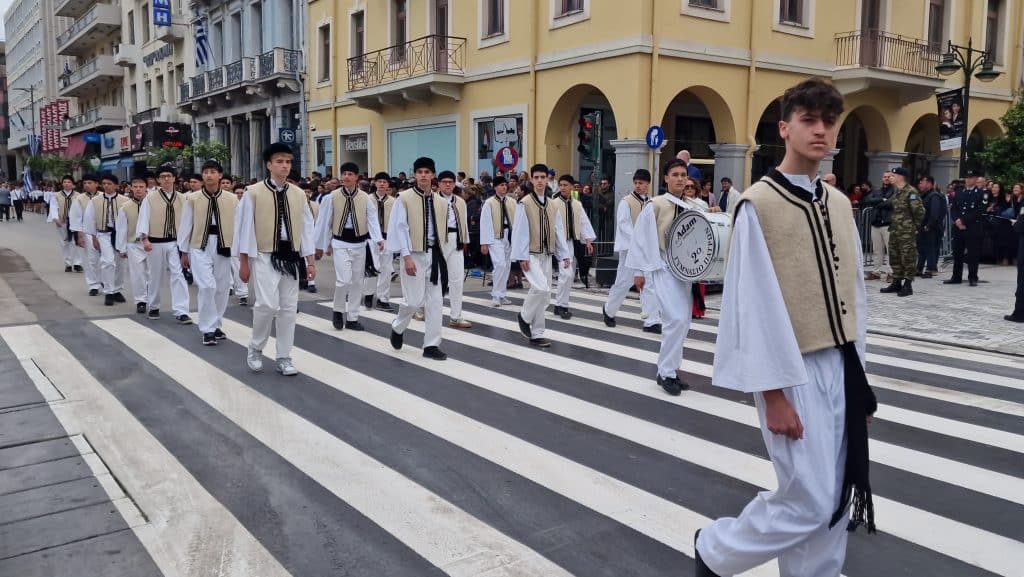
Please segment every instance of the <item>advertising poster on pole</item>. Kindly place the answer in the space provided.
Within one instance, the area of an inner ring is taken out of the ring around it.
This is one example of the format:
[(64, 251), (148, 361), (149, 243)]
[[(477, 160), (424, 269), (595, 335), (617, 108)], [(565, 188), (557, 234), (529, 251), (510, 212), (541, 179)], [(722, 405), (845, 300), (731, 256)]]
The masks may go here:
[(939, 143), (941, 151), (952, 150), (960, 148), (965, 129), (963, 118), (963, 89), (957, 89), (936, 94), (939, 120)]

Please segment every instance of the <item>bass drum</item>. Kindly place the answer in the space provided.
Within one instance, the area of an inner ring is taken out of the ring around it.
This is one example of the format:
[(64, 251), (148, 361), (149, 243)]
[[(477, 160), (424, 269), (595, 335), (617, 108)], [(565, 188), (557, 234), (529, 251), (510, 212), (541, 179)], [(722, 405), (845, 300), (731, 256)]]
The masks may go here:
[(726, 213), (708, 213), (692, 210), (688, 210), (679, 216), (668, 229), (666, 243), (667, 260), (670, 272), (678, 279), (689, 283), (721, 281), (724, 277), (728, 246), (732, 225), (732, 217)]

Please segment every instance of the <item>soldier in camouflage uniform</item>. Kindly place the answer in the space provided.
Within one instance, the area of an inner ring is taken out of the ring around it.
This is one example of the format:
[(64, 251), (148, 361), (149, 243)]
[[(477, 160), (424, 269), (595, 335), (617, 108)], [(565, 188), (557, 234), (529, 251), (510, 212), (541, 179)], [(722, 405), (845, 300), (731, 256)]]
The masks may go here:
[(890, 226), (889, 257), (894, 282), (879, 291), (883, 293), (897, 293), (899, 297), (913, 295), (912, 282), (916, 273), (917, 253), (916, 237), (925, 215), (925, 209), (920, 195), (916, 189), (906, 183), (909, 176), (907, 169), (899, 167), (892, 171), (894, 184), (897, 191), (890, 200), (892, 207), (892, 214)]

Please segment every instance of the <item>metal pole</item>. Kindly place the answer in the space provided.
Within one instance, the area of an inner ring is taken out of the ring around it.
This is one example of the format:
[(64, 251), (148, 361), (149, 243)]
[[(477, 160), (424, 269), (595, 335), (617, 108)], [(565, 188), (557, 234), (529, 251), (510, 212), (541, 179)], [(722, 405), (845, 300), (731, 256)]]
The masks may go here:
[(962, 115), (963, 119), (963, 128), (961, 138), (960, 156), (959, 165), (959, 175), (961, 179), (965, 177), (966, 171), (967, 152), (969, 119), (969, 107), (971, 82), (974, 71), (972, 64), (973, 57), (972, 38), (968, 38), (967, 57), (962, 59), (962, 63), (964, 74), (964, 90)]
[(29, 89), (30, 95), (30, 111), (32, 118), (32, 127), (30, 147), (30, 156), (35, 156), (32, 152), (32, 145), (36, 140), (36, 119), (35, 112), (34, 89), (34, 85), (30, 85)]

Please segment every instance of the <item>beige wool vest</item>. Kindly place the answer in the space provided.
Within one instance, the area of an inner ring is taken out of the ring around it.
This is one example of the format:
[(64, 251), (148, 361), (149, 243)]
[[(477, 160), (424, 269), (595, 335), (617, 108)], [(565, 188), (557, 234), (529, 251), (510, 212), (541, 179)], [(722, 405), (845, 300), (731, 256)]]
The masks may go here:
[[(263, 253), (272, 253), (277, 249), (280, 238), (280, 220), (277, 213), (278, 209), (274, 190), (267, 185), (265, 180), (247, 187), (245, 195), (251, 195), (254, 208), (254, 225), (257, 242), (257, 251)], [(288, 184), (283, 192), (286, 196), (285, 201), (286, 216), (290, 229), (292, 247), (294, 251), (302, 252), (301, 242), (304, 223), (304, 214), (307, 200), (304, 192), (296, 186)]]
[(567, 208), (568, 202), (572, 203), (572, 209), (573, 221), (571, 229), (573, 232), (573, 236), (571, 240), (579, 241), (581, 238), (581, 228), (583, 207), (580, 201), (572, 198), (567, 202), (559, 196), (550, 201), (556, 203), (558, 210), (562, 212), (564, 230), (567, 238), (570, 230), (569, 215)]
[[(175, 191), (171, 197), (170, 201), (164, 196), (164, 192), (159, 188), (153, 193), (148, 195), (150, 208), (149, 227), (149, 236), (155, 238), (176, 238), (178, 229), (181, 223), (181, 215), (186, 196)], [(167, 218), (173, 213), (173, 220)]]
[(823, 182), (821, 202), (812, 202), (810, 194), (785, 182), (784, 178), (774, 171), (743, 193), (740, 204), (749, 204), (756, 212), (800, 350), (804, 354), (857, 341), (856, 281), (861, 268), (857, 256), (851, 204), (844, 194)]
[(123, 209), (126, 215), (127, 227), (128, 232), (127, 237), (129, 242), (134, 242), (137, 237), (137, 232), (136, 234), (140, 205), (141, 207), (141, 201), (136, 201), (133, 199), (129, 199), (131, 200), (123, 205)]
[[(464, 244), (469, 242), (467, 211), (466, 202), (459, 196), (453, 194), (455, 210), (455, 216), (458, 232), (458, 244)], [(447, 210), (449, 200), (442, 195), (438, 195), (445, 200), (446, 206), (445, 210)], [(447, 212), (445, 212), (445, 230), (447, 230)]]
[(494, 232), (494, 238), (499, 239), (503, 238), (503, 228), (501, 207), (504, 203), (510, 228), (513, 224), (515, 213), (515, 202), (508, 194), (501, 200), (495, 194), (484, 203), (490, 212), (491, 221)]
[[(90, 200), (93, 205), (96, 227), (96, 231), (101, 232), (107, 228), (107, 220), (110, 220), (111, 224), (116, 223), (116, 217), (117, 213), (124, 204), (130, 202), (127, 197), (120, 195), (116, 195), (112, 198), (108, 200), (104, 194), (98, 194)], [(114, 216), (110, 217), (111, 213)]]
[(385, 197), (383, 201), (379, 200), (378, 196), (375, 193), (371, 198), (372, 201), (376, 203), (378, 219), (379, 224), (382, 234), (386, 235), (391, 215), (395, 202), (395, 198), (389, 195)]
[(333, 213), (332, 228), (333, 234), (340, 236), (350, 215), (352, 219), (353, 231), (356, 236), (366, 235), (369, 231), (366, 215), (367, 205), (370, 200), (368, 194), (358, 189), (350, 197), (346, 195), (344, 188), (338, 188), (331, 195)]
[[(410, 233), (410, 238), (413, 252), (427, 252), (426, 200), (425, 196), (413, 187), (404, 191), (400, 194), (399, 199), (404, 205), (406, 211)], [(434, 221), (434, 228), (437, 241), (443, 249), (447, 242), (447, 216), (448, 202), (439, 194), (433, 193), (430, 198), (433, 202), (432, 206)]]
[(632, 193), (623, 198), (629, 207), (630, 213), (631, 223), (635, 226), (637, 220), (639, 215), (646, 203), (651, 201), (648, 199), (643, 199), (639, 197), (634, 193)]
[(676, 205), (668, 199), (668, 193), (654, 198), (650, 201), (655, 217), (657, 228), (657, 233), (660, 251), (665, 251), (668, 231), (678, 215), (685, 211), (685, 209)]
[(531, 254), (554, 254), (557, 249), (557, 219), (560, 218), (558, 205), (549, 198), (542, 206), (533, 192), (523, 195), (519, 201), (523, 206), (527, 218), (530, 235), (530, 242), (529, 249)]
[(314, 220), (315, 221), (318, 216), (319, 212), (319, 204), (315, 202), (310, 199), (307, 199), (307, 203), (312, 213)]
[(58, 213), (57, 218), (62, 221), (67, 222), (68, 214), (70, 211), (71, 203), (77, 200), (81, 194), (74, 191), (69, 195), (65, 195), (64, 191), (59, 191), (53, 194), (53, 201), (57, 203)]
[[(193, 217), (189, 243), (190, 247), (197, 250), (203, 248), (203, 244), (210, 235), (207, 226), (209, 219), (210, 203), (209, 198), (203, 192), (190, 196), (186, 201), (191, 208)], [(215, 198), (220, 218), (216, 224), (219, 231), (218, 238), (220, 246), (226, 248), (232, 245), (234, 234), (235, 212), (239, 201), (235, 195), (221, 190)]]

